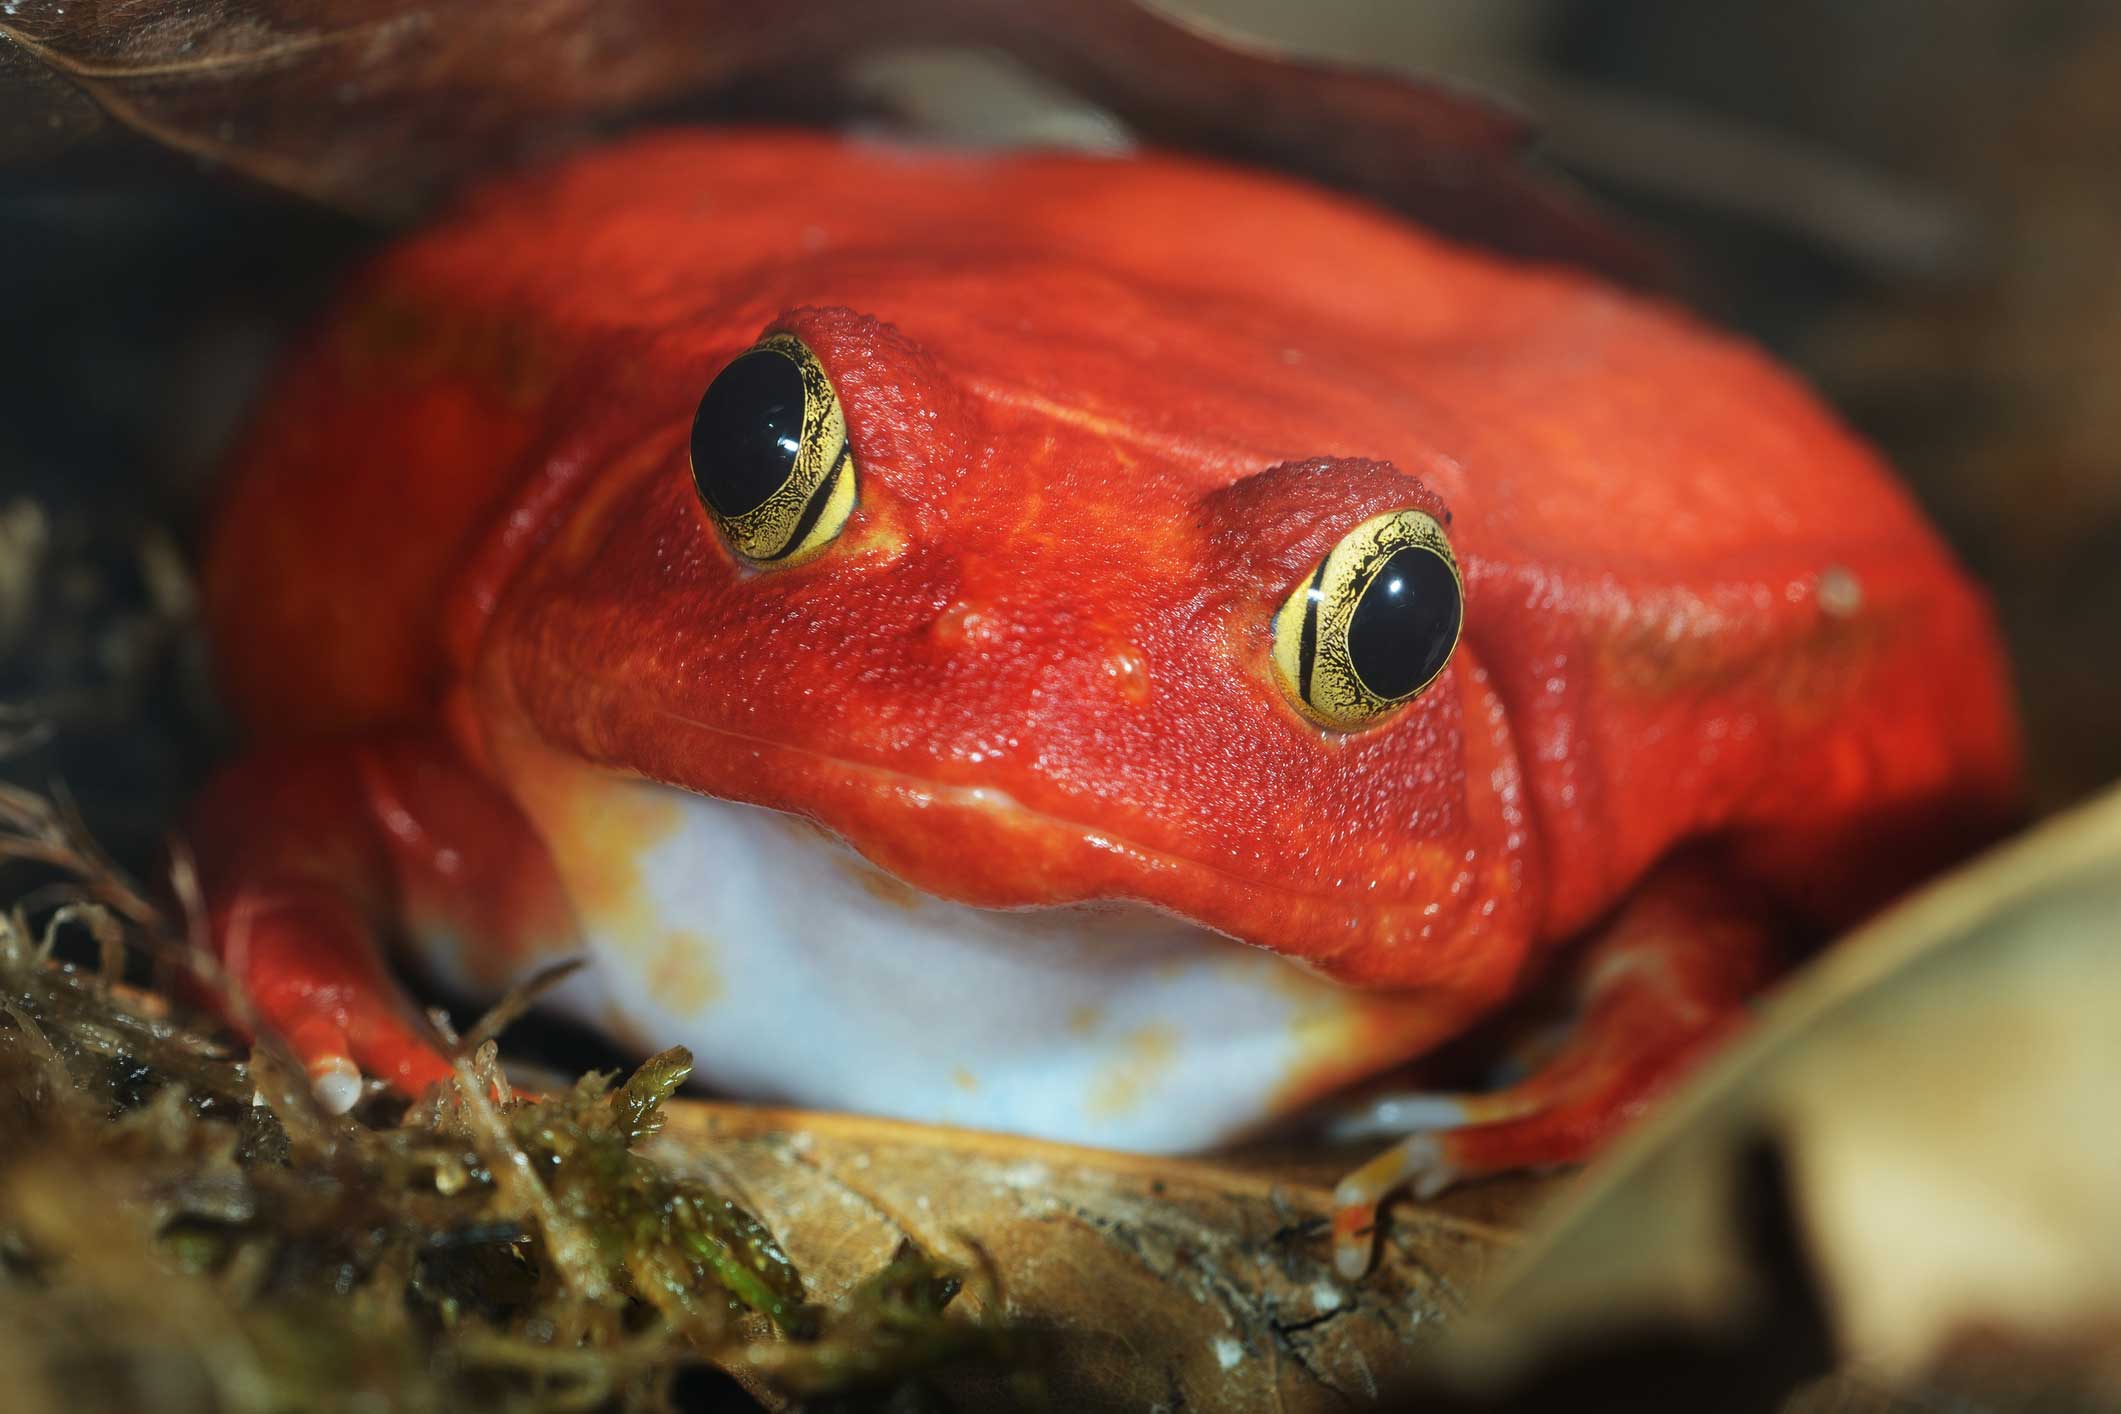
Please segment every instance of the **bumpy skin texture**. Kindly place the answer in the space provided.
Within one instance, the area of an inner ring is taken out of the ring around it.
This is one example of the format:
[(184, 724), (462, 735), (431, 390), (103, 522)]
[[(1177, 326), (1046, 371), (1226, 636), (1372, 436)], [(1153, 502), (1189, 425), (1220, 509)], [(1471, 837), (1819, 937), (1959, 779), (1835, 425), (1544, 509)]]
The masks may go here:
[[(1362, 988), (1435, 990), (1469, 1021), (1522, 987), (1530, 959), (1614, 909), (1675, 845), (1702, 840), (1731, 874), (1822, 922), (1858, 914), (2005, 818), (2018, 772), (2005, 676), (1985, 606), (1878, 461), (1760, 355), (1663, 308), (1570, 273), (1510, 265), (1440, 243), (1373, 210), (1272, 179), (1170, 158), (945, 155), (778, 133), (647, 137), (492, 189), (375, 263), (286, 379), (250, 438), (210, 549), (207, 604), (233, 701), (263, 739), (286, 744), (427, 721), (507, 796), (513, 743), (817, 820), (898, 877), (942, 897), (997, 907), (1113, 897), (1148, 900)], [(1310, 725), (1285, 699), (1268, 660), (1274, 609), (1343, 532), (1404, 505), (1446, 516), (1467, 585), (1464, 640), (1436, 687), (1377, 729), (1342, 735)], [(862, 475), (860, 503), (841, 538), (813, 563), (765, 574), (742, 569), (716, 538), (685, 473), (688, 420), (713, 373), (770, 328), (798, 333), (836, 382)], [(195, 834), (240, 840), (243, 789), (203, 806)], [(244, 879), (241, 849), (208, 849), (215, 878)]]

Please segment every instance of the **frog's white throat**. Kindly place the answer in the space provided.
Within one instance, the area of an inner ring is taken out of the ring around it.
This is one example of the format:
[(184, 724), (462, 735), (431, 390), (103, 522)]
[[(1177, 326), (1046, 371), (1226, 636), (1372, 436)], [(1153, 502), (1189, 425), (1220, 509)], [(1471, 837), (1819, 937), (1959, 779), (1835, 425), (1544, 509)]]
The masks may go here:
[[(999, 912), (943, 901), (882, 874), (838, 840), (798, 819), (656, 785), (589, 774), (521, 793), (575, 904), (591, 965), (556, 991), (561, 1009), (643, 1051), (682, 1043), (711, 1087), (738, 1096), (1158, 1152), (1199, 1148), (1234, 1136), (1285, 1108), (1354, 1027), (1358, 998), (1278, 957), (1137, 904)], [(611, 839), (616, 821), (656, 821), (615, 878)], [(445, 945), (430, 960), (456, 974)]]

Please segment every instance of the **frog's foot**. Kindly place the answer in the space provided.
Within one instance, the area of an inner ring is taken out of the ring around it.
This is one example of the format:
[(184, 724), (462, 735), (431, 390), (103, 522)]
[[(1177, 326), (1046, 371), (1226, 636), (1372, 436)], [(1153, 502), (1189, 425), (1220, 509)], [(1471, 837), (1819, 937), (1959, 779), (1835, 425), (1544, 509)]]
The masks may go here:
[(399, 734), (264, 752), (222, 770), (196, 805), (190, 833), (211, 944), (226, 980), (218, 1000), (235, 1023), (282, 1036), (306, 1069), (324, 1109), (341, 1114), (356, 1104), (370, 1078), (411, 1099), (454, 1074), (442, 1041), (391, 975), (379, 940), (423, 931), (448, 940), (458, 952), (529, 966), (538, 947), (572, 937), (572, 923), (542, 847), (513, 807), (436, 737)]
[(1332, 1127), (1340, 1138), (1396, 1132), (1405, 1138), (1343, 1179), (1334, 1192), (1335, 1265), (1345, 1278), (1359, 1277), (1369, 1266), (1378, 1204), (1403, 1185), (1426, 1198), (1464, 1178), (1581, 1162), (1648, 1107), (1744, 1019), (1745, 1001), (1772, 975), (1772, 935), (1758, 914), (1734, 910), (1728, 888), (1696, 869), (1673, 869), (1659, 875), (1623, 909), (1583, 957), (1574, 987), (1578, 1013), (1568, 1036), (1525, 1081), (1504, 1090), (1480, 1094), (1408, 1094), (1382, 1097), (1340, 1117)]
[(347, 1113), (360, 1098), (367, 1077), (377, 1078), (402, 1095), (417, 1096), (431, 1084), (449, 1080), (454, 1073), (431, 1030), (425, 1026), (388, 972), (368, 932), (337, 897), (297, 889), (237, 895), (217, 921), (224, 969), (260, 1025), (282, 1037), (308, 1075), (320, 1105), (331, 1114)]

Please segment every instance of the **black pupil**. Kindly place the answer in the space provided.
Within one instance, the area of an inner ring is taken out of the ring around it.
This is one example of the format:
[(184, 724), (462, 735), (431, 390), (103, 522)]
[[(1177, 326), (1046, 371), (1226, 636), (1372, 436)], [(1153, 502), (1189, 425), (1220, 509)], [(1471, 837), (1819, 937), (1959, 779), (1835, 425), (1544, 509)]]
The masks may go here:
[(804, 407), (804, 386), (801, 371), (789, 357), (769, 350), (752, 350), (732, 361), (711, 383), (699, 402), (691, 433), (692, 466), (698, 491), (722, 517), (740, 516), (761, 506), (791, 475), (800, 445)]
[(1349, 623), (1348, 644), (1351, 662), (1365, 685), (1382, 698), (1394, 699), (1413, 692), (1440, 670), (1455, 641), (1461, 609), (1457, 582), (1445, 561), (1429, 551), (1410, 547), (1394, 552), (1365, 589)]

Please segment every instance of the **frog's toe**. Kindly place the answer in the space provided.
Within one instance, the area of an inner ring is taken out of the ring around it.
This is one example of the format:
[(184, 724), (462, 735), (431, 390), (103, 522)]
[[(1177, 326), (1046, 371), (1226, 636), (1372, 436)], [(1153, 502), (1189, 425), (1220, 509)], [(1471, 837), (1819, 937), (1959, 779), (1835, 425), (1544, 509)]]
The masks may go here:
[(348, 1113), (361, 1098), (366, 1085), (361, 1069), (348, 1050), (343, 1029), (319, 1017), (286, 1028), (285, 1040), (303, 1066), (318, 1104), (327, 1114), (338, 1115)]
[(1706, 1010), (1681, 1017), (1630, 1010), (1633, 1026), (1607, 1025), (1586, 1028), (1547, 1065), (1519, 1085), (1491, 1093), (1458, 1095), (1406, 1094), (1376, 1097), (1328, 1122), (1328, 1133), (1346, 1141), (1400, 1134), (1399, 1142), (1352, 1173), (1335, 1188), (1335, 1261), (1344, 1276), (1360, 1276), (1369, 1263), (1377, 1204), (1403, 1186), (1419, 1198), (1431, 1197), (1463, 1179), (1577, 1163), (1589, 1157), (1605, 1139), (1643, 1109), (1721, 1035), (1733, 1016), (1729, 1011)]
[(335, 1017), (308, 1016), (282, 1027), (285, 1042), (304, 1069), (319, 1107), (332, 1116), (349, 1113), (365, 1094), (371, 1077), (402, 1096), (416, 1097), (432, 1085), (452, 1080), (454, 1071), (439, 1049), (395, 1014), (389, 998), (378, 998), (371, 1007), (341, 1008)]
[(242, 895), (216, 922), (225, 969), (256, 1021), (279, 1034), (304, 1070), (322, 1109), (341, 1115), (358, 1103), (371, 1076), (405, 1097), (417, 1097), (430, 1085), (452, 1079), (452, 1067), (385, 970), (365, 927), (345, 902), (328, 895), (292, 890)]
[(1377, 1203), (1402, 1184), (1427, 1197), (1463, 1178), (1580, 1163), (1651, 1104), (1741, 1022), (1746, 1001), (1772, 973), (1772, 940), (1756, 916), (1726, 903), (1697, 869), (1672, 867), (1650, 880), (1581, 958), (1575, 984), (1575, 1024), (1522, 1082), (1488, 1094), (1387, 1094), (1328, 1121), (1336, 1137), (1408, 1136), (1341, 1182), (1335, 1196), (1335, 1259), (1344, 1275), (1367, 1269)]
[(364, 1087), (359, 1069), (348, 1057), (338, 1056), (311, 1063), (309, 1069), (314, 1093), (320, 1105), (327, 1114), (338, 1115), (348, 1113), (358, 1101)]
[(1403, 1186), (1420, 1199), (1440, 1193), (1466, 1174), (1451, 1154), (1453, 1136), (1472, 1127), (1505, 1122), (1533, 1112), (1537, 1100), (1513, 1090), (1490, 1094), (1391, 1093), (1372, 1097), (1326, 1118), (1325, 1132), (1332, 1141), (1345, 1143), (1387, 1137), (1400, 1141), (1342, 1179), (1335, 1189), (1333, 1226), (1336, 1267), (1345, 1278), (1359, 1278), (1369, 1266), (1378, 1204)]
[(1512, 1091), (1488, 1094), (1390, 1093), (1369, 1097), (1326, 1117), (1324, 1127), (1327, 1137), (1338, 1144), (1378, 1138), (1397, 1138), (1425, 1131), (1446, 1131), (1510, 1120), (1528, 1112), (1534, 1105)]
[(1332, 1231), (1336, 1271), (1346, 1280), (1360, 1279), (1370, 1266), (1379, 1204), (1393, 1192), (1406, 1185), (1419, 1198), (1430, 1197), (1451, 1185), (1459, 1176), (1450, 1165), (1438, 1134), (1425, 1131), (1411, 1134), (1341, 1180), (1335, 1187)]

